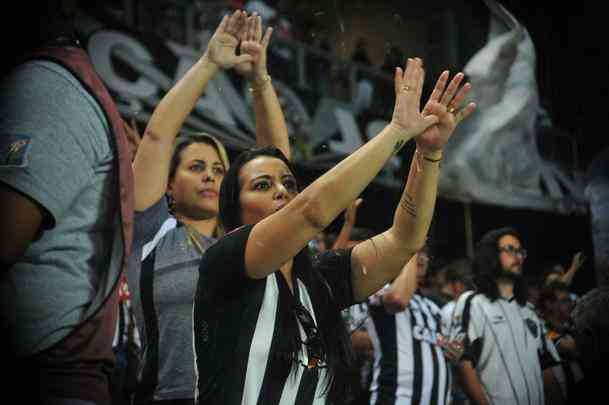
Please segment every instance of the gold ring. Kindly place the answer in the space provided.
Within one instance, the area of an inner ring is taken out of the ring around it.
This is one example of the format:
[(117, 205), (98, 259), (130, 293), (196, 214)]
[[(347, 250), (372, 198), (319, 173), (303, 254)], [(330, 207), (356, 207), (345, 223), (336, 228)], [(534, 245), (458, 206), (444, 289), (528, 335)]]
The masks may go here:
[(448, 107), (447, 108), (447, 112), (448, 112), (452, 114), (454, 114), (456, 110), (454, 107), (450, 106)]
[(407, 85), (405, 85), (401, 87), (402, 91), (406, 91), (406, 92), (411, 90), (411, 87)]

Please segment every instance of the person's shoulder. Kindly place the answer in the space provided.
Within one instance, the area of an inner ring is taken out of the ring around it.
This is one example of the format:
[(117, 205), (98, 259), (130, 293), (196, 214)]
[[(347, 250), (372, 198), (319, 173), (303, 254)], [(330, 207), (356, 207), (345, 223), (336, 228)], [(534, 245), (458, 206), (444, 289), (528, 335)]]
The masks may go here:
[(60, 64), (49, 60), (33, 59), (24, 62), (16, 66), (3, 81), (19, 86), (20, 88), (37, 87), (43, 88), (53, 86), (64, 86), (69, 85), (68, 90), (70, 87), (77, 88), (81, 88), (80, 82), (67, 68)]

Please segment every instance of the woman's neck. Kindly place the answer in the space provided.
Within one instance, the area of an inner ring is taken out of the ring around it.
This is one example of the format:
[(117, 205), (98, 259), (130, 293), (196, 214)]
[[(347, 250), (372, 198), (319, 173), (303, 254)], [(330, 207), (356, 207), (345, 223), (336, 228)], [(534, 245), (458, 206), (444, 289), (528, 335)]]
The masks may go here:
[(176, 218), (183, 223), (190, 226), (196, 230), (202, 235), (209, 237), (213, 236), (214, 232), (217, 227), (218, 221), (216, 216), (208, 219), (196, 220), (177, 214)]

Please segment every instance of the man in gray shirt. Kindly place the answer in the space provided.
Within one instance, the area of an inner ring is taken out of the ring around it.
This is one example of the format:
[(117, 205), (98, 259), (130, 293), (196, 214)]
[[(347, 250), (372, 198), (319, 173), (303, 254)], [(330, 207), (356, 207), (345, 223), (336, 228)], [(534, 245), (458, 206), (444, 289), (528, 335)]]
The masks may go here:
[(6, 343), (2, 345), (14, 381), (27, 376), (28, 390), (22, 394), (36, 396), (44, 403), (69, 403), (78, 399), (83, 404), (109, 403), (108, 375), (114, 365), (111, 343), (116, 322), (116, 285), (130, 245), (130, 224), (132, 220), (126, 201), (132, 192), (128, 187), (132, 182), (130, 164), (118, 159), (126, 152), (126, 143), (116, 108), (74, 35), (69, 32), (70, 14), (74, 9), (59, 1), (46, 4), (27, 14), (29, 25), (36, 26), (37, 19), (48, 18), (47, 26), (63, 28), (44, 33), (37, 44), (40, 48), (33, 53), (26, 49), (25, 61), (12, 69), (0, 82), (0, 242), (0, 323)]

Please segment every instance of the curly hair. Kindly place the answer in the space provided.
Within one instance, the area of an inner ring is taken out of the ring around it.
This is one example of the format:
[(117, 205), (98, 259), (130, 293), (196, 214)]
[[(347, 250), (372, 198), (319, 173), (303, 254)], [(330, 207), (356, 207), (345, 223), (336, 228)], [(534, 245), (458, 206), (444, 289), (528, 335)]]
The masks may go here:
[[(503, 274), (503, 269), (499, 257), (499, 239), (506, 235), (511, 235), (521, 240), (519, 233), (513, 227), (504, 227), (489, 231), (481, 238), (476, 247), (476, 254), (473, 261), (474, 283), (477, 290), (485, 295), (492, 301), (497, 300), (500, 296), (496, 280)], [(514, 287), (514, 296), (517, 302), (522, 306), (526, 305), (527, 295), (526, 281), (524, 277), (519, 277), (515, 280)]]

